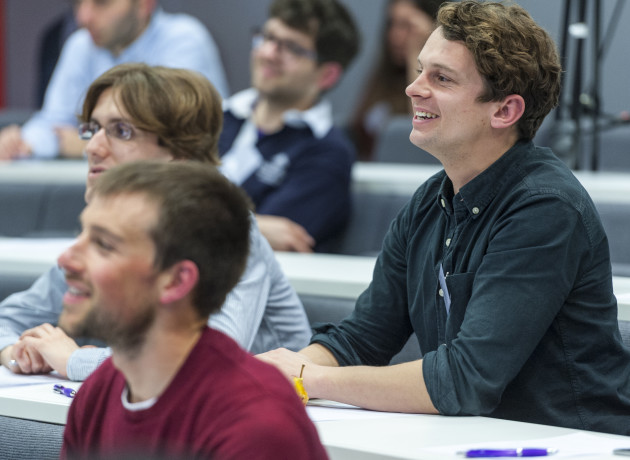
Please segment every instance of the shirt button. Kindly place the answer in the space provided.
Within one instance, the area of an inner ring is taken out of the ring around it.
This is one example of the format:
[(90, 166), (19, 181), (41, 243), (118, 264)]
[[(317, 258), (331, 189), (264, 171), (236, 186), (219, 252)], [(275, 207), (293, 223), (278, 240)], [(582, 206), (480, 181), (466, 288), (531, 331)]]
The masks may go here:
[(479, 214), (480, 211), (478, 207), (473, 207), (472, 210), (473, 214)]
[(443, 289), (440, 288), (438, 292), (440, 296), (440, 297), (444, 297), (444, 294)]
[(448, 248), (450, 246), (451, 240), (449, 237), (448, 240), (447, 238), (445, 244)]
[(446, 200), (442, 199), (440, 201), (443, 208), (445, 208), (445, 201)]

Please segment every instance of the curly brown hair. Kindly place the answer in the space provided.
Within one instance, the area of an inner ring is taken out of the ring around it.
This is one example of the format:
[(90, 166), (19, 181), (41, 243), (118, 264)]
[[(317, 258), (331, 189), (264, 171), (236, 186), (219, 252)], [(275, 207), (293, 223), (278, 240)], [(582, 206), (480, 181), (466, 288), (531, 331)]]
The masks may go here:
[(84, 102), (80, 121), (89, 122), (101, 94), (106, 90), (112, 87), (116, 100), (128, 114), (133, 125), (140, 129), (157, 135), (159, 145), (166, 147), (175, 159), (188, 159), (219, 165), (218, 142), (223, 124), (222, 100), (216, 89), (203, 75), (190, 70), (153, 66), (141, 63), (127, 63), (116, 66), (99, 76), (89, 87)]
[(548, 33), (536, 23), (526, 11), (519, 5), (469, 0), (456, 3), (445, 3), (438, 13), (437, 21), (445, 39), (452, 41), (462, 41), (472, 54), (478, 70), (483, 78), (486, 90), (480, 97), (480, 102), (499, 101), (511, 94), (521, 95), (525, 102), (525, 109), (523, 115), (517, 124), (520, 138), (529, 140), (533, 138), (544, 118), (558, 103), (562, 70), (555, 43)]

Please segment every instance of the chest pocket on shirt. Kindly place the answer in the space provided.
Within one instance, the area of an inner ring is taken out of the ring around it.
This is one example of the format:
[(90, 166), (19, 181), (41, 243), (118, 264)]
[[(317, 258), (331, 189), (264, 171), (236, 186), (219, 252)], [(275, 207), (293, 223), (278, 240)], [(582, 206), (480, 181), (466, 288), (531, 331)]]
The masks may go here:
[(271, 157), (270, 161), (263, 162), (256, 174), (257, 179), (263, 183), (272, 186), (278, 186), (283, 182), (290, 162), (288, 155), (284, 153), (279, 153)]
[(450, 311), (446, 322), (445, 335), (445, 342), (449, 345), (452, 340), (456, 337), (461, 327), (467, 307), (469, 301), (472, 294), (472, 288), (475, 276), (474, 271), (469, 273), (453, 274), (446, 277), (446, 281), (451, 300)]

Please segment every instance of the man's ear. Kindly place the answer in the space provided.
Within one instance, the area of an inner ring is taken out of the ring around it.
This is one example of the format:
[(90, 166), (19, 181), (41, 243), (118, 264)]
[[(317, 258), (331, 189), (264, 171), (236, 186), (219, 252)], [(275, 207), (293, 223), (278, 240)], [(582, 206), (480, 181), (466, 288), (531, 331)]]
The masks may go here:
[(199, 280), (199, 273), (198, 268), (195, 263), (189, 260), (184, 260), (177, 263), (159, 275), (158, 281), (160, 290), (160, 301), (164, 304), (169, 304), (180, 300), (184, 298), (194, 290)]
[(494, 128), (506, 128), (516, 124), (523, 114), (525, 109), (525, 104), (524, 99), (519, 95), (513, 94), (506, 97), (499, 105), (491, 120), (491, 126)]
[(320, 90), (324, 91), (328, 90), (334, 86), (338, 82), (341, 77), (343, 73), (343, 69), (340, 63), (334, 62), (325, 62), (320, 65), (319, 70), (319, 84)]

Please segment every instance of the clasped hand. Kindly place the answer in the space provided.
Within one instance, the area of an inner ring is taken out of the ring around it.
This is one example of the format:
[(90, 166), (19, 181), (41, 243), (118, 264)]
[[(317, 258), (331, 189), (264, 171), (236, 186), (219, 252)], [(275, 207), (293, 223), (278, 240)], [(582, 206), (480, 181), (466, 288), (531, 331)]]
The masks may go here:
[(62, 376), (67, 378), (67, 363), (72, 353), (79, 348), (75, 341), (71, 338), (61, 329), (46, 323), (34, 328), (24, 331), (20, 338), (15, 344), (5, 348), (2, 352), (2, 363), (7, 365), (7, 360), (15, 360), (15, 364), (7, 367), (15, 373), (30, 374), (38, 374), (47, 373), (55, 370)]

